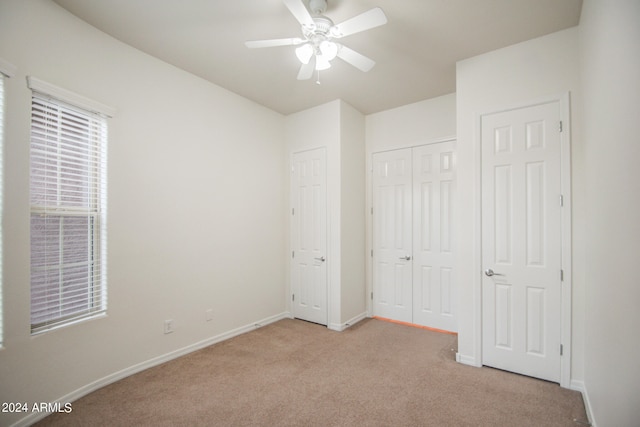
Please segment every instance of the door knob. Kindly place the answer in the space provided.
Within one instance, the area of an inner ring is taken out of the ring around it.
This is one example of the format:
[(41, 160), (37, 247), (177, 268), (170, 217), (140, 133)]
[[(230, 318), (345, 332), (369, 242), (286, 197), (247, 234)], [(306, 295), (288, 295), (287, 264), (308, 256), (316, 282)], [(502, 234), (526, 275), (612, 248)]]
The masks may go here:
[(490, 268), (485, 270), (485, 275), (489, 277), (494, 276), (503, 276), (503, 274), (496, 273), (491, 269)]
[(314, 258), (314, 259), (319, 261), (321, 262), (325, 262), (325, 257), (323, 256), (319, 257)]
[(399, 257), (399, 259), (408, 261), (411, 260), (411, 256), (407, 255), (403, 257)]

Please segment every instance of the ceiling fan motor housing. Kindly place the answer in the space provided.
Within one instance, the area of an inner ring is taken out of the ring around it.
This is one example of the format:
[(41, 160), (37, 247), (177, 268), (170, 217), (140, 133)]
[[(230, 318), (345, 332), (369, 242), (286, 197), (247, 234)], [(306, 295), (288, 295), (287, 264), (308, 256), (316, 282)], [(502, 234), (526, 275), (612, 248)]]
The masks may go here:
[(329, 18), (325, 16), (315, 16), (311, 19), (313, 19), (315, 25), (313, 29), (308, 29), (303, 26), (302, 30), (304, 35), (310, 40), (314, 35), (330, 36), (330, 30), (334, 25), (333, 21)]
[(332, 37), (331, 30), (334, 26), (333, 20), (325, 16), (319, 15), (313, 17), (314, 27), (310, 28), (302, 27), (302, 31), (305, 38), (313, 48), (313, 52), (317, 55), (322, 54), (324, 50), (329, 49), (333, 52), (329, 56), (331, 60), (336, 56), (339, 46), (333, 42), (326, 46), (327, 42), (331, 42)]

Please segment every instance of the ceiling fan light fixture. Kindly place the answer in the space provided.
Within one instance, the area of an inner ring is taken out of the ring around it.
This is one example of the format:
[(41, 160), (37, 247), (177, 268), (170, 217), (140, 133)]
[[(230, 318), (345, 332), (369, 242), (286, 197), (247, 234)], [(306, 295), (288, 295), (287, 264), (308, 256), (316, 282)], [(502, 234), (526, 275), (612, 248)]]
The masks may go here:
[(337, 55), (338, 51), (338, 47), (336, 43), (326, 40), (321, 42), (319, 47), (323, 57), (327, 59), (329, 61), (334, 60)]
[(320, 54), (321, 55), (316, 55), (316, 68), (315, 66), (316, 71), (322, 71), (330, 68), (331, 66), (330, 62), (329, 61), (325, 56)]
[(296, 48), (295, 51), (297, 58), (299, 59), (302, 64), (308, 64), (310, 60), (314, 53), (314, 49), (309, 43), (303, 45)]

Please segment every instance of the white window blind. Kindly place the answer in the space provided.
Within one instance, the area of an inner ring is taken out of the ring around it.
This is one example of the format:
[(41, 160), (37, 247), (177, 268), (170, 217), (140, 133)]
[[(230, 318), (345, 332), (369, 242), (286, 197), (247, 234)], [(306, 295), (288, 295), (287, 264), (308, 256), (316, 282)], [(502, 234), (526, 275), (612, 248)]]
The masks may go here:
[(107, 124), (104, 116), (90, 112), (34, 91), (32, 95), (30, 172), (31, 236), (31, 331), (36, 333), (102, 314), (106, 311), (106, 162)]

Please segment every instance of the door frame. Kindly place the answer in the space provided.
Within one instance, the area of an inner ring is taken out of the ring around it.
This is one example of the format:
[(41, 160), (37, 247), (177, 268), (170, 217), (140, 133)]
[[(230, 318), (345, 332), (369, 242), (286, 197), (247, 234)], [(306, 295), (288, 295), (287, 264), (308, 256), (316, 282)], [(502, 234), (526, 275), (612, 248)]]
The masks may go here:
[(572, 329), (572, 206), (571, 181), (571, 148), (570, 91), (559, 94), (476, 114), (474, 119), (476, 179), (475, 191), (476, 195), (474, 202), (477, 214), (475, 220), (474, 272), (473, 294), (474, 300), (474, 336), (476, 360), (476, 365), (481, 366), (483, 361), (482, 346), (482, 308), (483, 304), (482, 297), (482, 161), (481, 153), (482, 135), (482, 120), (484, 116), (555, 102), (559, 103), (560, 119), (562, 123), (562, 130), (560, 134), (561, 178), (561, 191), (563, 198), (563, 208), (561, 212), (561, 264), (564, 275), (562, 283), (561, 300), (561, 340), (563, 347), (560, 365), (560, 386), (567, 388), (571, 387)]

